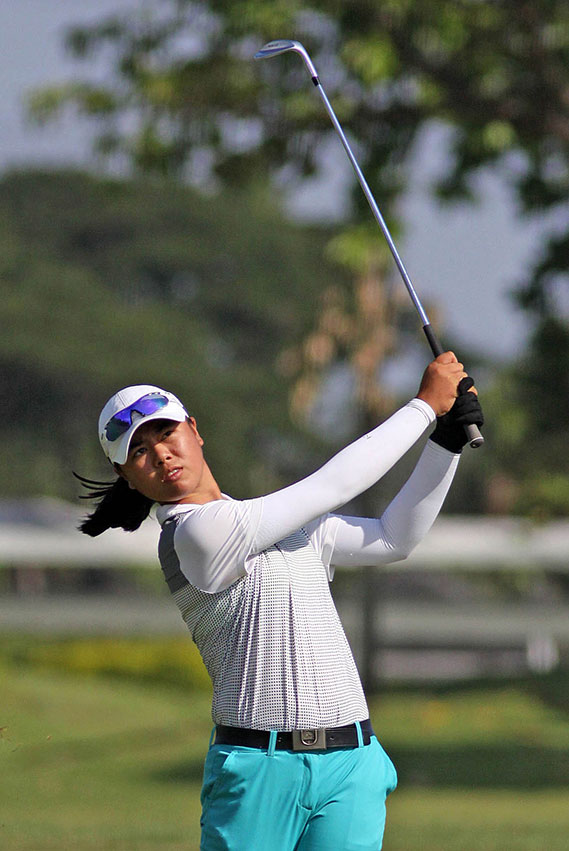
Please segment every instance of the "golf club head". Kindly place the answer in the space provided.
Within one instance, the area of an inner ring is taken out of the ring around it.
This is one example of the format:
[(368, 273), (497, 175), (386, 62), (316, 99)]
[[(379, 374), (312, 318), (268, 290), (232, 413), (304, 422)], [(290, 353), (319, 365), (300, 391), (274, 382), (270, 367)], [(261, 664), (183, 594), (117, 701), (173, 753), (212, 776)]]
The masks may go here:
[(295, 52), (301, 55), (307, 67), (312, 78), (317, 80), (318, 74), (306, 50), (300, 42), (292, 40), (281, 40), (270, 41), (262, 47), (254, 56), (255, 59), (259, 59), (270, 58), (288, 52)]

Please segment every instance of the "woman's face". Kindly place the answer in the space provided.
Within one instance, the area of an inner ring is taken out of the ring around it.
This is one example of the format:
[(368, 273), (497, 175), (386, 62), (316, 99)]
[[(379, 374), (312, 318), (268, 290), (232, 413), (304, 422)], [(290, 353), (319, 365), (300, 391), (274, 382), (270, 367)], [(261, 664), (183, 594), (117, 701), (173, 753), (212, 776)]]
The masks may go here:
[(203, 503), (217, 497), (212, 494), (212, 478), (203, 457), (203, 442), (193, 418), (180, 423), (167, 420), (153, 420), (140, 426), (133, 435), (126, 462), (122, 465), (117, 465), (120, 473), (133, 488), (154, 501), (161, 503), (196, 502)]

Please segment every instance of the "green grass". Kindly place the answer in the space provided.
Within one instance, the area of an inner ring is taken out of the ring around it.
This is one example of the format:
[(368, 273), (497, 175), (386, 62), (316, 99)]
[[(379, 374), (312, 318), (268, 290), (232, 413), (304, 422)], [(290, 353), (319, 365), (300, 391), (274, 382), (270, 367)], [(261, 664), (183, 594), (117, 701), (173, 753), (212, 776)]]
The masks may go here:
[(372, 712), (375, 727), (398, 769), (399, 786), (390, 798), (384, 851), (530, 851), (566, 851), (569, 828), (569, 717), (565, 710), (547, 704), (539, 697), (533, 683), (462, 690), (453, 689), (445, 694), (401, 693), (374, 701)]
[[(8, 654), (0, 671), (0, 848), (18, 851), (193, 851), (199, 846), (199, 794), (202, 766), (211, 726), (208, 691), (104, 674), (90, 677), (81, 671), (46, 669), (35, 664), (10, 661)], [(566, 849), (569, 830), (569, 730), (567, 711), (552, 701), (545, 702), (528, 683), (431, 693), (411, 691), (388, 694), (371, 702), (373, 724), (398, 768), (400, 784), (388, 802), (388, 820), (384, 851), (559, 851)]]
[(389, 799), (384, 851), (566, 851), (569, 832), (569, 790), (563, 789), (539, 792), (492, 790), (411, 789), (397, 792)]
[(210, 731), (208, 695), (202, 692), (184, 692), (160, 686), (89, 678), (81, 675), (23, 671), (7, 671), (2, 678), (2, 724), (0, 792), (0, 847), (19, 851), (104, 849), (142, 851), (153, 849), (192, 849), (198, 847), (199, 797), (202, 763)]

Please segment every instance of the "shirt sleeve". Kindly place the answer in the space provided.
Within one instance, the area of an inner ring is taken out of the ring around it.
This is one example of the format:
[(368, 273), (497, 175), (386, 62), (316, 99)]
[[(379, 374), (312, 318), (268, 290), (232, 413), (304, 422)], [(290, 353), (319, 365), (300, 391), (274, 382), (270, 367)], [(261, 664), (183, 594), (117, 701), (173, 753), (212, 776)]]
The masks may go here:
[(252, 544), (261, 513), (262, 499), (244, 501), (228, 500), (217, 500), (195, 508), (180, 519), (174, 535), (174, 547), (180, 563), (180, 569), (188, 581), (197, 588), (208, 593), (213, 593), (223, 590), (250, 571), (252, 564)]
[(346, 447), (314, 473), (302, 480), (283, 489), (263, 497), (262, 513), (253, 542), (254, 550), (259, 552), (321, 516), (335, 511), (380, 480), (415, 443), (435, 420), (435, 415), (429, 405), (418, 399), (414, 399), (373, 430)]
[(218, 500), (193, 508), (178, 524), (174, 538), (174, 544), (183, 575), (196, 587), (209, 593), (222, 590), (250, 571), (256, 555), (321, 516), (337, 509), (374, 484), (408, 451), (435, 419), (434, 413), (428, 404), (415, 398), (378, 427), (349, 445), (314, 473), (297, 483), (266, 496), (244, 501)]
[(349, 567), (387, 564), (406, 558), (428, 532), (439, 513), (454, 477), (460, 456), (451, 453), (429, 440), (414, 470), (407, 482), (379, 519), (329, 515), (308, 531), (327, 568), (330, 580), (336, 566)]

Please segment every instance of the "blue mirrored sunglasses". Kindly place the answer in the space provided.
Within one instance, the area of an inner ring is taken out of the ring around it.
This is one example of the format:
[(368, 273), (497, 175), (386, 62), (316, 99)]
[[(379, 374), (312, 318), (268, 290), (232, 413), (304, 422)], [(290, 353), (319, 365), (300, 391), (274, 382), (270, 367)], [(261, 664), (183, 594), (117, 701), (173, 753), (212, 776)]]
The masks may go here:
[(133, 413), (143, 417), (154, 413), (167, 405), (169, 401), (167, 397), (160, 393), (156, 392), (152, 392), (145, 395), (127, 407), (115, 414), (108, 422), (105, 427), (104, 432), (107, 439), (111, 442), (115, 441), (129, 429), (133, 422)]

